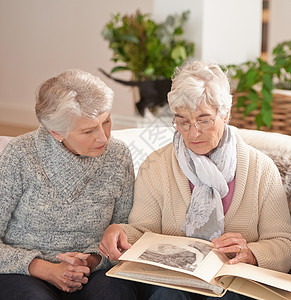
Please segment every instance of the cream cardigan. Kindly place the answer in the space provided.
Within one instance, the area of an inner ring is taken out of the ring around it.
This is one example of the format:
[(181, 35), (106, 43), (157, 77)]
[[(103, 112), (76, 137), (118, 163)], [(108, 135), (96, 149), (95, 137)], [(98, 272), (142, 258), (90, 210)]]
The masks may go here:
[[(248, 246), (256, 257), (259, 266), (284, 272), (288, 272), (291, 267), (291, 222), (285, 194), (278, 169), (270, 158), (247, 144), (237, 135), (237, 165), (235, 181), (235, 188), (232, 202), (225, 216), (225, 232), (239, 232), (248, 241)], [(173, 145), (169, 144), (151, 154), (141, 166), (135, 184), (135, 198), (133, 207), (129, 217), (129, 225), (121, 224), (128, 236), (129, 242), (133, 243), (146, 231), (150, 231), (163, 234), (180, 236), (184, 235), (181, 229), (190, 200), (191, 194), (189, 182), (180, 168), (175, 155)]]

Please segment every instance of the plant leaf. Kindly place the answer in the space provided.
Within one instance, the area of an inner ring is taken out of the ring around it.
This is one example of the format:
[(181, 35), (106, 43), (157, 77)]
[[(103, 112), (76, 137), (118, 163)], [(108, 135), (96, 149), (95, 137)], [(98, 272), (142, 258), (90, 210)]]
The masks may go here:
[(250, 112), (255, 111), (257, 108), (257, 102), (252, 102), (248, 104), (245, 108), (244, 112), (244, 116), (246, 116), (250, 114)]
[(263, 85), (262, 90), (262, 102), (265, 102), (271, 104), (271, 103), (273, 99), (273, 97), (272, 90), (268, 89), (267, 89), (265, 85)]
[(245, 102), (247, 98), (246, 96), (239, 96), (237, 99), (237, 105), (236, 105), (238, 109), (245, 106)]
[(264, 124), (263, 117), (262, 119), (262, 115), (260, 112), (257, 116), (256, 114), (255, 120), (256, 126), (257, 124), (257, 129), (260, 129)]
[(252, 69), (250, 69), (246, 74), (246, 85), (249, 87), (253, 86), (256, 82), (259, 75), (258, 74), (256, 70)]
[(129, 68), (125, 66), (117, 66), (111, 69), (111, 73), (113, 73), (121, 71), (129, 70)]
[(266, 124), (268, 128), (270, 128), (272, 123), (272, 119), (273, 119), (272, 117), (273, 113), (272, 115), (272, 110), (268, 109), (270, 110), (265, 110), (263, 107), (261, 110), (262, 118), (263, 121), (265, 125)]
[(254, 102), (260, 100), (260, 97), (256, 91), (252, 89), (249, 93), (248, 91), (247, 98)]
[(120, 35), (120, 40), (122, 41), (126, 41), (131, 42), (137, 44), (140, 42), (138, 38), (132, 35), (124, 34), (122, 35)]
[(179, 63), (182, 59), (182, 61), (186, 59), (187, 57), (187, 55), (185, 47), (181, 45), (177, 45), (179, 46), (174, 47), (171, 53), (171, 57), (176, 61), (179, 61)]
[(272, 74), (263, 74), (262, 77), (263, 84), (268, 91), (272, 91), (273, 87), (273, 81)]

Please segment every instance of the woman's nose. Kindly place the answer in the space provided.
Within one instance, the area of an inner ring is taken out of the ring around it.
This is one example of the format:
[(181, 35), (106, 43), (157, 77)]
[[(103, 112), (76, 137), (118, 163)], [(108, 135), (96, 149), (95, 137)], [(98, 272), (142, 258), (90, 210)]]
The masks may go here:
[(189, 129), (188, 135), (192, 136), (190, 137), (195, 137), (195, 138), (201, 134), (201, 132), (193, 123)]
[(101, 129), (99, 130), (98, 131), (95, 138), (98, 143), (106, 143), (108, 139), (108, 138), (103, 128), (99, 128)]

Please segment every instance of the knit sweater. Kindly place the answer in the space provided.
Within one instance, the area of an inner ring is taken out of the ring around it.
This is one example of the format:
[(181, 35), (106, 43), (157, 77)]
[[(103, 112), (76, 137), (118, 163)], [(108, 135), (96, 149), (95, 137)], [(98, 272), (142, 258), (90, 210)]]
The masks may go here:
[[(230, 206), (225, 216), (225, 232), (232, 232), (241, 233), (246, 240), (249, 248), (256, 258), (259, 266), (284, 272), (288, 272), (291, 267), (291, 222), (285, 193), (282, 184), (279, 172), (272, 160), (264, 154), (249, 146), (237, 135), (237, 163), (234, 195)], [(175, 155), (175, 150), (172, 143), (151, 154), (141, 166), (135, 184), (135, 198), (133, 207), (129, 217), (129, 225), (123, 224), (122, 226), (129, 238), (129, 242), (133, 243), (146, 231), (150, 231), (168, 235), (185, 236), (181, 229), (185, 216), (190, 201), (191, 193), (188, 180), (181, 170)]]
[[(133, 202), (134, 172), (130, 152), (123, 142), (111, 138), (106, 146), (104, 153), (98, 157), (83, 157), (72, 154), (63, 144), (56, 141), (44, 127), (40, 126), (38, 130), (15, 138), (6, 147), (0, 157), (0, 269), (0, 273), (11, 273), (28, 274), (28, 267), (33, 258), (40, 258), (52, 262), (56, 262), (56, 254), (71, 251), (86, 253), (96, 252), (106, 227), (112, 223), (126, 222)], [(103, 258), (101, 262), (97, 268), (103, 268), (111, 265), (107, 259)]]

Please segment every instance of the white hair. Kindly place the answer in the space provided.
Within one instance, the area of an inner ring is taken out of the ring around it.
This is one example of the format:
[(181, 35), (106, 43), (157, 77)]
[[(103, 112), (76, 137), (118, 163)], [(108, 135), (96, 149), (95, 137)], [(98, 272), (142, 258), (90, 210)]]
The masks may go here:
[(208, 63), (200, 61), (188, 61), (178, 69), (177, 67), (172, 78), (172, 85), (171, 90), (168, 94), (168, 100), (170, 108), (174, 114), (179, 109), (190, 109), (191, 111), (195, 111), (197, 107), (202, 103), (216, 107), (217, 111), (220, 116), (225, 117), (231, 108), (232, 102), (232, 97), (230, 93), (230, 87), (228, 79), (226, 75), (219, 66), (213, 63)]
[(114, 93), (106, 84), (97, 77), (87, 72), (77, 69), (71, 69), (60, 74), (44, 82), (40, 87), (37, 92), (35, 109), (38, 120), (48, 129), (67, 136), (74, 123), (74, 120), (78, 117), (85, 117), (94, 119), (103, 113), (111, 111)]

